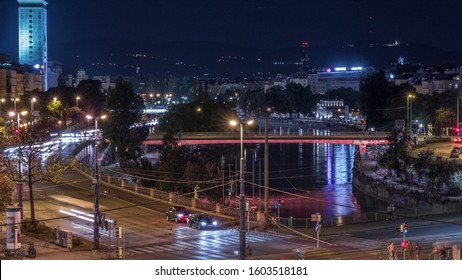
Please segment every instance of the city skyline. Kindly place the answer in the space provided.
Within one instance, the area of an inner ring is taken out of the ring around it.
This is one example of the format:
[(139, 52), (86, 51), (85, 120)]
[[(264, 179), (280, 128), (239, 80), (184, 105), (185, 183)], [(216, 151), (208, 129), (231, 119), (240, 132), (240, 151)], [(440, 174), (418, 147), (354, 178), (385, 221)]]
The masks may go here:
[[(125, 1), (62, 1), (48, 0), (48, 9), (49, 59), (60, 59), (60, 46), (100, 38), (125, 40), (147, 44), (196, 41), (225, 43), (264, 49), (274, 49), (298, 46), (304, 41), (313, 46), (372, 40), (414, 42), (428, 45), (450, 51), (462, 50), (462, 39), (457, 35), (462, 25), (458, 19), (458, 11), (462, 10), (462, 2), (455, 2), (450, 5), (433, 5), (434, 1), (400, 1), (394, 0), (370, 4), (370, 1), (348, 1), (332, 0), (329, 4), (315, 3), (300, 0), (282, 1), (271, 0), (267, 1), (213, 1), (209, 0), (197, 1), (168, 1), (164, 2), (141, 0), (134, 1), (128, 6)], [(18, 55), (18, 0), (13, 0), (2, 1), (0, 12), (2, 40), (0, 42), (0, 53), (9, 53), (14, 61)], [(112, 46), (115, 52), (118, 47)]]

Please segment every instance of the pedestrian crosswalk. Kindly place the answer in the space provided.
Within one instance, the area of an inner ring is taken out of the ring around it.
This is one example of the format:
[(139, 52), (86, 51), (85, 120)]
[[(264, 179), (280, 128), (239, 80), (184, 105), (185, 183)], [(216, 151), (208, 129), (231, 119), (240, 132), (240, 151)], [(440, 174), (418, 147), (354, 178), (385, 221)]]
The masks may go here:
[[(148, 259), (150, 254), (154, 256), (159, 253), (167, 253), (171, 256), (176, 254), (186, 256), (190, 259), (222, 259), (230, 257), (230, 252), (232, 252), (239, 247), (239, 234), (233, 234), (225, 235), (221, 234), (205, 233), (205, 234), (188, 238), (176, 239), (170, 242), (166, 242), (151, 244), (144, 246), (131, 247), (126, 249), (126, 253), (129, 255), (139, 255), (138, 257), (146, 256)], [(268, 234), (246, 234), (246, 244), (250, 244), (258, 242), (268, 242), (280, 240), (285, 237), (281, 236)]]
[(381, 245), (375, 240), (373, 240), (356, 237), (349, 235), (334, 235), (336, 236), (331, 236), (330, 238), (335, 246), (344, 246), (354, 248), (366, 248), (368, 249), (377, 248)]

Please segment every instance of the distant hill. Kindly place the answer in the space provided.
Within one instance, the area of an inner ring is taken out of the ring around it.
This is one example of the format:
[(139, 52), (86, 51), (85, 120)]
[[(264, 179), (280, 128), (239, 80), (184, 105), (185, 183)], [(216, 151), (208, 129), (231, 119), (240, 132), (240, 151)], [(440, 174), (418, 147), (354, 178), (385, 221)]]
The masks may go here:
[[(272, 76), (278, 73), (289, 75), (303, 68), (307, 69), (316, 68), (346, 66), (372, 66), (378, 69), (387, 69), (402, 56), (407, 63), (419, 63), (423, 65), (434, 65), (448, 63), (458, 66), (462, 65), (462, 52), (447, 52), (430, 46), (407, 43), (407, 44), (392, 45), (380, 42), (357, 42), (359, 43), (327, 46), (311, 46), (304, 49), (300, 47), (272, 50), (258, 49), (228, 44), (204, 42), (174, 42), (151, 45), (125, 41), (94, 39), (75, 43), (50, 48), (50, 59), (63, 62), (64, 73), (75, 74), (80, 67), (84, 68), (90, 76), (97, 75), (123, 75), (148, 74), (157, 75), (161, 77), (167, 75), (207, 77), (251, 78), (257, 76)], [(305, 55), (304, 50), (310, 59), (304, 66), (300, 64), (302, 59)]]

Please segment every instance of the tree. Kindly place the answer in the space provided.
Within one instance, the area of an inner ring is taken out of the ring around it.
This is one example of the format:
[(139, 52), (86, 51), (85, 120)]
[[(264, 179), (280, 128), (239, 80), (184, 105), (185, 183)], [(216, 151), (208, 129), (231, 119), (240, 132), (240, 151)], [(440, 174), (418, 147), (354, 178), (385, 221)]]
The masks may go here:
[(360, 96), (360, 110), (363, 115), (367, 116), (367, 127), (382, 127), (386, 125), (389, 120), (383, 118), (384, 116), (384, 110), (387, 99), (391, 94), (390, 91), (390, 83), (386, 80), (385, 73), (381, 71), (365, 78), (361, 83)]
[(51, 142), (46, 143), (50, 137), (50, 133), (49, 129), (50, 125), (46, 120), (40, 120), (33, 125), (20, 130), (18, 135), (9, 138), (8, 147), (10, 147), (8, 151), (4, 156), (2, 162), (3, 166), (2, 170), (8, 177), (12, 181), (20, 183), (27, 183), (29, 191), (29, 198), (31, 213), (31, 220), (35, 223), (35, 210), (33, 186), (36, 182), (47, 180), (53, 182), (59, 182), (61, 175), (69, 166), (65, 159), (62, 159), (59, 155), (53, 154), (55, 148)]
[(111, 143), (112, 148), (118, 158), (120, 167), (139, 166), (138, 159), (142, 156), (141, 144), (146, 138), (149, 132), (148, 127), (141, 125), (140, 121), (142, 117), (144, 106), (144, 101), (134, 91), (131, 84), (119, 77), (115, 83), (115, 88), (111, 88), (108, 93), (104, 107), (108, 114), (108, 120), (100, 124), (103, 129), (103, 134)]
[(440, 136), (444, 128), (448, 127), (452, 127), (456, 121), (455, 122), (456, 117), (455, 114), (450, 108), (446, 107), (442, 107), (438, 109), (437, 109), (435, 113), (435, 129), (437, 133), (436, 134)]
[(395, 171), (399, 178), (401, 174), (401, 169), (402, 167), (401, 162), (406, 159), (408, 151), (407, 150), (409, 145), (410, 139), (402, 130), (396, 128), (392, 130), (390, 135), (387, 139), (389, 142), (387, 151), (379, 158), (379, 163), (383, 166), (387, 168), (391, 169)]
[(6, 211), (6, 207), (12, 205), (12, 197), (14, 188), (13, 186), (13, 182), (11, 182), (10, 178), (4, 173), (0, 173), (0, 212), (4, 213)]

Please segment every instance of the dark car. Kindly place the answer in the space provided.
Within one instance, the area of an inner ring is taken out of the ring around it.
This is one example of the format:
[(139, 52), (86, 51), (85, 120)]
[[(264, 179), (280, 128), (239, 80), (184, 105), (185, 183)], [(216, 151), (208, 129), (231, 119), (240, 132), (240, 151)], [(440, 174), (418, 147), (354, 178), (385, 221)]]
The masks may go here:
[(218, 221), (214, 220), (211, 216), (204, 214), (195, 214), (197, 215), (193, 215), (189, 216), (187, 222), (189, 227), (194, 227), (198, 229), (213, 228), (217, 228), (218, 226)]
[(187, 222), (187, 220), (190, 215), (191, 214), (189, 210), (184, 207), (168, 207), (167, 211), (166, 212), (166, 220), (168, 221), (172, 220), (176, 222), (176, 223), (183, 222)]
[(458, 147), (454, 147), (450, 154), (450, 157), (453, 158), (458, 158), (462, 151), (462, 149)]

